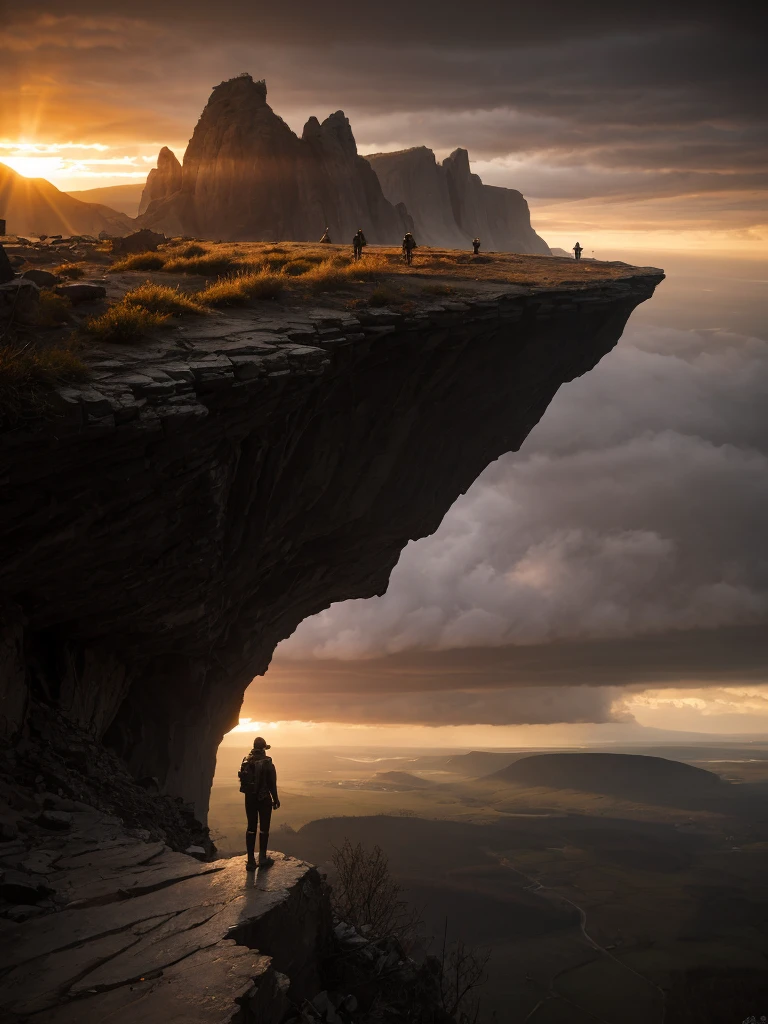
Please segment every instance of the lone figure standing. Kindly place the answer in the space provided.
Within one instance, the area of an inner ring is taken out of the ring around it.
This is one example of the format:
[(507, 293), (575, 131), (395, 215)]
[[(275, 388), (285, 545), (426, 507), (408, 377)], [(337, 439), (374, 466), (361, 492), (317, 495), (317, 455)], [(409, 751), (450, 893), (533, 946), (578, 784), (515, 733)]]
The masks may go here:
[(580, 260), (583, 249), (577, 240), (577, 242), (573, 248), (575, 259)]
[(402, 250), (408, 265), (411, 265), (412, 261), (412, 255), (413, 251), (417, 246), (414, 238), (411, 232), (406, 232), (402, 245)]
[[(267, 853), (268, 837), (272, 812), (280, 807), (277, 789), (276, 770), (271, 758), (265, 754), (270, 747), (262, 737), (257, 737), (254, 741), (252, 750), (244, 758), (239, 772), (240, 784), (240, 791), (245, 794), (245, 807), (247, 819), (246, 845), (247, 855), (246, 870), (252, 871), (258, 868), (268, 868), (275, 862)], [(260, 825), (258, 865), (254, 857), (256, 833)]]
[(362, 256), (362, 250), (367, 244), (364, 234), (360, 227), (353, 237), (353, 254), (355, 260), (359, 260)]
[(473, 248), (473, 252), (476, 256), (479, 252), (481, 241), (479, 238), (475, 237), (472, 242)]

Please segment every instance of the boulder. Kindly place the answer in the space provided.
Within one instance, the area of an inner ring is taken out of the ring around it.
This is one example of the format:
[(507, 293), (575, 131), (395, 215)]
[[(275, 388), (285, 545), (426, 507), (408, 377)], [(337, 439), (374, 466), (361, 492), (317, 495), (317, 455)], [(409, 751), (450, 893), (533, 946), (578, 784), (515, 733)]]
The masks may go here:
[(1, 244), (0, 246), (0, 284), (8, 282), (13, 280), (15, 276), (14, 270), (9, 258)]
[(26, 271), (21, 275), (23, 279), (30, 280), (40, 287), (45, 288), (51, 287), (55, 285), (59, 282), (59, 278), (54, 273), (40, 269), (34, 268)]
[(98, 300), (106, 297), (106, 290), (105, 286), (89, 283), (78, 282), (73, 284), (59, 285), (55, 287), (56, 293), (68, 299), (74, 304)]
[(145, 228), (121, 238), (112, 239), (112, 253), (118, 255), (124, 255), (154, 251), (167, 240), (165, 235)]
[(37, 819), (37, 824), (45, 828), (57, 831), (65, 831), (70, 829), (72, 825), (72, 815), (70, 812), (49, 810), (44, 810)]

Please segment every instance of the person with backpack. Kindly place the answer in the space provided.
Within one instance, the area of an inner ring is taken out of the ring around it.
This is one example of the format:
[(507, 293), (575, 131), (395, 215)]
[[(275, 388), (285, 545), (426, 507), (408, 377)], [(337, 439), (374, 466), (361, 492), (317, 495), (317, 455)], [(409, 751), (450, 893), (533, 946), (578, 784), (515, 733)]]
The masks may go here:
[(581, 260), (581, 255), (583, 248), (578, 241), (573, 248), (575, 260)]
[(473, 252), (476, 256), (479, 252), (481, 241), (478, 237), (475, 237), (472, 242), (473, 248)]
[(402, 247), (403, 254), (408, 265), (411, 265), (412, 261), (412, 255), (413, 251), (417, 246), (414, 238), (411, 232), (406, 232), (403, 240)]
[[(265, 754), (270, 747), (262, 737), (256, 737), (253, 743), (253, 748), (243, 760), (238, 774), (240, 781), (240, 790), (245, 796), (245, 807), (247, 819), (246, 846), (247, 855), (246, 870), (250, 871), (271, 866), (275, 862), (267, 853), (268, 838), (272, 812), (280, 807), (277, 789), (276, 770), (271, 758)], [(254, 856), (257, 830), (259, 833), (259, 858), (257, 863)]]
[(353, 237), (353, 256), (355, 260), (361, 259), (363, 247), (367, 245), (367, 241), (361, 228), (360, 227)]

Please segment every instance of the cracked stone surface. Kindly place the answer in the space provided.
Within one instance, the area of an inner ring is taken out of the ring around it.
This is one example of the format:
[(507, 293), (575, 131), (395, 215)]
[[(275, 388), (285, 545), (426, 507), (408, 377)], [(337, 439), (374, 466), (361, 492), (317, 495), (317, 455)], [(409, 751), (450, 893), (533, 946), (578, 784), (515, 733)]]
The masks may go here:
[(4, 1021), (38, 1021), (48, 1024), (93, 1024), (108, 1019), (111, 1024), (134, 1024), (138, 1020), (203, 1024), (230, 1022), (242, 1006), (265, 1004), (260, 1020), (277, 1022), (289, 996), (297, 1000), (317, 985), (318, 954), (329, 928), (327, 898), (320, 876), (310, 865), (275, 852), (273, 868), (247, 874), (244, 856), (205, 864), (156, 844), (132, 840), (128, 836), (86, 842), (75, 834), (54, 853), (45, 882), (54, 891), (62, 910), (21, 923), (0, 921), (0, 1015)]

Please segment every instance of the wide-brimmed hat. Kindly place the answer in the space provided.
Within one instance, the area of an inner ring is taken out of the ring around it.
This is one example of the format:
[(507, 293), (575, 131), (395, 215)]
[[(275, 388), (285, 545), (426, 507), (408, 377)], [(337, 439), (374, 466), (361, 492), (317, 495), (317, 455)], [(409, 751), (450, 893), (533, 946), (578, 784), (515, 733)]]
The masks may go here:
[(256, 737), (253, 742), (253, 748), (271, 749), (270, 745), (266, 742), (264, 738), (260, 737)]

